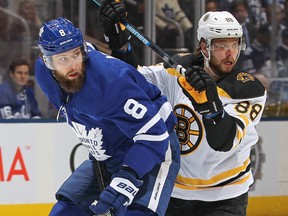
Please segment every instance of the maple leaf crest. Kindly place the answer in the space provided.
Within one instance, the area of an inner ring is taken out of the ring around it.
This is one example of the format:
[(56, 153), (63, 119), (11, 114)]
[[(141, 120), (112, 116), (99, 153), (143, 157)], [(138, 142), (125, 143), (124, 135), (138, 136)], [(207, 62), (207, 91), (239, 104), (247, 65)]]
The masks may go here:
[(103, 139), (102, 129), (98, 128), (92, 128), (88, 131), (86, 130), (85, 125), (80, 124), (72, 121), (72, 126), (70, 125), (73, 130), (80, 141), (96, 159), (96, 160), (101, 161), (107, 160), (110, 156), (105, 154), (106, 150), (102, 149), (102, 143), (103, 145), (102, 137)]

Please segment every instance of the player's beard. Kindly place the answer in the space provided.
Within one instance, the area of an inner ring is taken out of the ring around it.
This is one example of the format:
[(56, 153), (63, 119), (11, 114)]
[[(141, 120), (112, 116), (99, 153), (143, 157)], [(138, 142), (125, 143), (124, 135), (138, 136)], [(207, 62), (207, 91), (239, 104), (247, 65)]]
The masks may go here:
[(77, 78), (72, 80), (65, 77), (65, 76), (58, 73), (55, 73), (55, 77), (57, 80), (60, 86), (68, 93), (74, 93), (80, 91), (84, 83), (85, 79), (85, 66), (83, 63), (82, 69), (81, 67), (82, 73), (79, 73), (78, 77)]
[[(210, 68), (211, 68), (216, 75), (220, 76), (224, 76), (231, 72), (235, 65), (235, 63), (231, 63), (233, 64), (230, 69), (225, 69), (222, 63), (223, 62), (218, 63), (218, 64), (213, 61), (212, 57), (209, 63)], [(231, 61), (234, 62), (236, 61)]]

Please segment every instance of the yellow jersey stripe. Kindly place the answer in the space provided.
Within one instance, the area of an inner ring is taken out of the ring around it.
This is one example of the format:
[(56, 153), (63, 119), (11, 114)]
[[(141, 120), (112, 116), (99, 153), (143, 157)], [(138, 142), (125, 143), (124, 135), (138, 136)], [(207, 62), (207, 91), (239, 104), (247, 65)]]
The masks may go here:
[(247, 167), (250, 163), (250, 159), (248, 158), (244, 163), (242, 166), (238, 167), (235, 168), (224, 172), (212, 177), (212, 178), (206, 180), (202, 179), (189, 178), (179, 175), (177, 176), (175, 185), (176, 187), (186, 189), (203, 187), (207, 187), (211, 186), (216, 185), (231, 178), (236, 176), (241, 172), (245, 171)]

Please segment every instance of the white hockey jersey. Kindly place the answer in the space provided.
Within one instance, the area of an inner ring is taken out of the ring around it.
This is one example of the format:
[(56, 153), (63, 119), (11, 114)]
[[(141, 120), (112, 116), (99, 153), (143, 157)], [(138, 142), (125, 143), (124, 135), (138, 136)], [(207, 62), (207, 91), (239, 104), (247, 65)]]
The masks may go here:
[[(209, 145), (207, 141), (205, 128), (202, 120), (202, 116), (194, 110), (190, 101), (184, 94), (177, 81), (178, 74), (176, 70), (172, 69), (165, 69), (161, 64), (156, 66), (142, 67), (138, 68), (148, 81), (158, 86), (164, 95), (167, 96), (168, 100), (172, 105), (178, 121), (176, 129), (180, 143), (181, 155), (181, 167), (173, 189), (172, 197), (187, 200), (215, 201), (232, 198), (240, 195), (248, 191), (249, 187), (253, 182), (253, 177), (250, 168), (250, 149), (258, 140), (258, 136), (255, 127), (259, 122), (263, 111), (266, 99), (266, 91), (258, 80), (250, 74), (243, 72), (238, 72), (228, 76), (217, 83), (217, 90), (226, 113), (235, 118), (237, 125), (237, 129), (232, 149), (226, 152), (215, 151)], [(222, 133), (227, 133), (228, 129)], [(219, 137), (223, 136), (219, 133)]]

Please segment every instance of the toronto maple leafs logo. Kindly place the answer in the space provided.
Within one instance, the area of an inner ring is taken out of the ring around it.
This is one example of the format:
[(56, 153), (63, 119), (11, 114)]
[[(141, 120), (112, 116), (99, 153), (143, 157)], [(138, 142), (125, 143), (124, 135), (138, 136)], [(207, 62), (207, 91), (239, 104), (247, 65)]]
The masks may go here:
[(80, 140), (80, 141), (96, 159), (96, 160), (101, 161), (107, 160), (110, 156), (105, 154), (106, 150), (103, 150), (102, 147), (103, 142), (102, 139), (103, 138), (102, 129), (98, 128), (91, 128), (88, 132), (86, 129), (84, 125), (77, 123), (72, 121), (72, 128), (75, 133)]
[(171, 19), (175, 19), (174, 10), (174, 9), (167, 4), (166, 4), (161, 8), (166, 17), (167, 17)]

